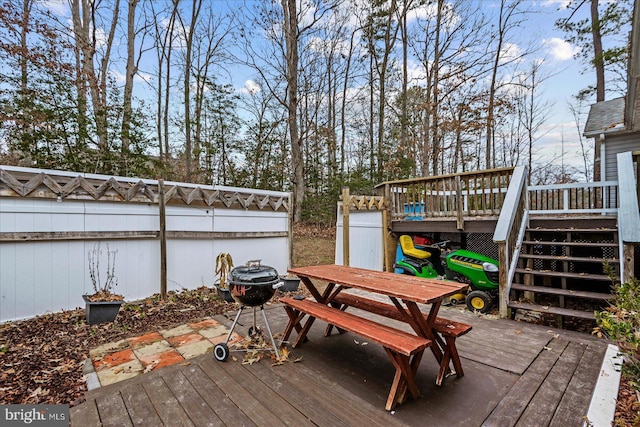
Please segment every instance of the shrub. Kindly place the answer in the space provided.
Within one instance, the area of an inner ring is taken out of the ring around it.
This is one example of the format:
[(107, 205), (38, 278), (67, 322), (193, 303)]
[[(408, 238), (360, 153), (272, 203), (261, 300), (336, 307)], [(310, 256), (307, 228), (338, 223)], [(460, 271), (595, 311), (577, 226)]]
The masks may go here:
[(598, 326), (593, 331), (599, 336), (605, 335), (617, 343), (621, 351), (625, 356), (625, 363), (623, 368), (628, 376), (632, 385), (636, 390), (640, 390), (640, 281), (636, 278), (632, 278), (630, 282), (613, 286), (613, 297), (608, 308), (595, 314)]

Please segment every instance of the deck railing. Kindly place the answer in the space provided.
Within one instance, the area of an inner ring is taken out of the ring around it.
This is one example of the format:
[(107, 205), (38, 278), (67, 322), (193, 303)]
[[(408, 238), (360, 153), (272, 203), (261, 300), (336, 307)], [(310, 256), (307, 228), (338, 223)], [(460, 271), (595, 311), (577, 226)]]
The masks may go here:
[(576, 183), (528, 186), (529, 200), (529, 209), (532, 214), (558, 214), (605, 213), (616, 213), (619, 206), (618, 187), (618, 181), (599, 181), (601, 182)]
[(636, 174), (633, 157), (631, 152), (627, 152), (617, 154), (620, 202), (618, 213), (619, 248), (621, 264), (621, 279), (626, 282), (630, 281), (633, 276), (637, 277), (638, 272), (634, 271), (634, 253), (635, 245), (640, 242), (640, 218), (637, 183), (633, 178)]
[(515, 170), (507, 192), (503, 209), (498, 219), (493, 239), (498, 244), (499, 254), (499, 308), (501, 317), (507, 317), (508, 305), (508, 297), (519, 254), (520, 245), (529, 220), (527, 207), (527, 166), (517, 166)]
[(512, 173), (514, 168), (503, 168), (490, 170), (386, 182), (386, 189), (385, 194), (389, 194), (392, 220), (418, 220), (432, 218), (457, 218), (460, 228), (465, 217), (496, 216), (500, 213)]

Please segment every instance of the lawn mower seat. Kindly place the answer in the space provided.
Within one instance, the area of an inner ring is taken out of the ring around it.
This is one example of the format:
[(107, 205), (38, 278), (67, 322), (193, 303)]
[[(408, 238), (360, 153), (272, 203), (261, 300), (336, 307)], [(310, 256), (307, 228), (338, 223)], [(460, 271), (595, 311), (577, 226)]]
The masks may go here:
[(402, 251), (404, 255), (421, 260), (431, 258), (431, 253), (426, 251), (415, 248), (411, 237), (407, 235), (401, 235), (399, 239)]

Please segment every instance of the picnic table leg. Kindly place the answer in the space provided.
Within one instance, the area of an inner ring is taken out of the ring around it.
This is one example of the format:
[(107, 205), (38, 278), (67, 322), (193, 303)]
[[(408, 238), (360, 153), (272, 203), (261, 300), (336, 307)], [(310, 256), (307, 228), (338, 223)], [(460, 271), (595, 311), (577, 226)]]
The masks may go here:
[(410, 357), (396, 353), (385, 347), (385, 350), (395, 367), (396, 371), (388, 397), (385, 408), (390, 411), (399, 403), (403, 403), (406, 399), (406, 391), (408, 390), (414, 399), (420, 396), (419, 390), (415, 381), (415, 377), (423, 352), (421, 351)]
[[(335, 326), (331, 324), (327, 324), (324, 335), (326, 337), (330, 336), (330, 335), (332, 331)], [(342, 311), (347, 311), (345, 310), (349, 307), (348, 306), (344, 304), (338, 305), (334, 303), (331, 303), (332, 306), (338, 308)], [(336, 328), (340, 334), (344, 333), (346, 331), (338, 327), (336, 327)]]
[(447, 343), (447, 347), (450, 351), (450, 356), (455, 368), (456, 376), (460, 377), (464, 376), (464, 372), (461, 363), (459, 355), (457, 351), (457, 347), (455, 345), (455, 337), (446, 337)]
[(304, 316), (304, 313), (301, 313), (297, 310), (295, 310), (287, 306), (283, 306), (289, 318), (289, 321), (283, 333), (282, 341), (287, 341), (294, 327), (299, 334), (302, 328), (300, 322)]
[(412, 319), (417, 325), (417, 330), (415, 332), (419, 335), (429, 339), (431, 342), (430, 348), (438, 363), (441, 364), (443, 356), (442, 352), (433, 333), (432, 328), (435, 323), (441, 302), (435, 302), (433, 303), (426, 319), (415, 302), (405, 301), (407, 308), (412, 315)]
[(300, 331), (298, 331), (298, 335), (296, 339), (293, 343), (292, 346), (293, 348), (297, 348), (300, 344), (306, 341), (306, 336), (315, 320), (315, 317), (309, 316), (307, 320)]

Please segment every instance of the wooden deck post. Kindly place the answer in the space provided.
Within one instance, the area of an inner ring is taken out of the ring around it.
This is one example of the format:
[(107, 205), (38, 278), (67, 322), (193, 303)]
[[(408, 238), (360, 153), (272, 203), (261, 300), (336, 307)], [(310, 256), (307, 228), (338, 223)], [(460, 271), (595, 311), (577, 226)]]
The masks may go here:
[(385, 183), (384, 192), (385, 207), (383, 211), (383, 243), (384, 247), (383, 251), (384, 255), (384, 271), (393, 271), (393, 264), (395, 260), (395, 247), (396, 243), (391, 232), (391, 220), (392, 214), (391, 210), (390, 185)]
[(166, 299), (167, 291), (167, 258), (166, 235), (166, 222), (164, 182), (161, 178), (158, 181), (158, 195), (159, 217), (159, 229), (160, 251), (160, 266), (161, 270), (160, 275), (160, 291), (162, 300)]
[(459, 175), (455, 176), (456, 196), (456, 202), (457, 200), (456, 209), (457, 213), (456, 214), (457, 229), (461, 231), (464, 230), (463, 207), (463, 201), (461, 180)]
[(349, 222), (350, 200), (350, 195), (348, 186), (342, 189), (342, 203), (343, 225), (343, 265), (348, 266), (350, 265), (349, 252)]

